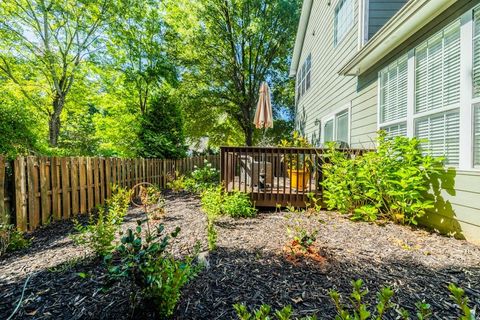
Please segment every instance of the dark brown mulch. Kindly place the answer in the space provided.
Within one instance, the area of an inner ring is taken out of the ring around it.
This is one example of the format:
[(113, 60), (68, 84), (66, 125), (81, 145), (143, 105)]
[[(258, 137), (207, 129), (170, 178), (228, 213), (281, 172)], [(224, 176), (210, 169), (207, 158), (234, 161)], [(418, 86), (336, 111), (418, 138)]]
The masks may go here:
[[(309, 230), (319, 229), (315, 246), (325, 259), (320, 263), (314, 260), (292, 261), (285, 256), (284, 247), (291, 241), (286, 231), (291, 213), (261, 213), (257, 218), (236, 220), (225, 218), (218, 222), (219, 239), (217, 251), (208, 255), (209, 267), (185, 288), (175, 315), (175, 319), (235, 319), (232, 304), (242, 301), (252, 307), (266, 303), (278, 308), (291, 303), (298, 315), (317, 314), (320, 319), (332, 319), (335, 312), (328, 296), (328, 289), (338, 289), (346, 298), (351, 289), (350, 280), (359, 278), (364, 279), (371, 292), (367, 299), (374, 300), (374, 292), (386, 284), (397, 290), (394, 301), (412, 311), (415, 301), (424, 299), (431, 304), (436, 319), (453, 319), (456, 310), (448, 297), (447, 283), (454, 282), (466, 289), (472, 304), (480, 308), (480, 248), (469, 243), (406, 227), (389, 224), (382, 226), (364, 223), (355, 223), (335, 213), (324, 213), (310, 216), (299, 214), (301, 221)], [(140, 305), (134, 310), (131, 301), (133, 297), (129, 283), (108, 283), (102, 262), (92, 257), (92, 253), (74, 245), (67, 235), (73, 230), (70, 222), (60, 222), (35, 232), (31, 248), (0, 258), (0, 319), (7, 318), (16, 306), (26, 279), (30, 276), (23, 302), (15, 319), (134, 319), (149, 318)], [(200, 211), (198, 200), (187, 194), (171, 195), (167, 196), (167, 213), (163, 221), (169, 231), (180, 225), (182, 232), (172, 248), (180, 256), (192, 249), (197, 240), (201, 240), (202, 248), (206, 248), (205, 217)], [(139, 208), (130, 212), (123, 228), (132, 227), (141, 215)]]

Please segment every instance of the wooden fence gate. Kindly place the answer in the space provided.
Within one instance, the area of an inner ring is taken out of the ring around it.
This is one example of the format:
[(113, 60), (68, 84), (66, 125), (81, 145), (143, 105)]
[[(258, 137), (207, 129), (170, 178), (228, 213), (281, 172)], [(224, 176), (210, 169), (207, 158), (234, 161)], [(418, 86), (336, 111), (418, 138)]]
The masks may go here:
[(177, 174), (182, 175), (193, 171), (195, 166), (202, 167), (207, 159), (215, 168), (220, 168), (220, 158), (217, 154), (212, 156), (196, 157), (174, 160), (150, 159), (132, 159), (85, 157), (20, 157), (11, 162), (7, 161), (0, 155), (0, 214), (3, 222), (6, 218), (16, 225), (18, 230), (25, 231), (31, 231), (54, 220), (66, 219), (81, 213), (87, 213), (95, 207), (104, 203), (112, 195), (112, 186), (131, 187), (140, 182), (148, 182), (157, 185), (161, 188), (165, 188), (168, 181), (175, 178)]

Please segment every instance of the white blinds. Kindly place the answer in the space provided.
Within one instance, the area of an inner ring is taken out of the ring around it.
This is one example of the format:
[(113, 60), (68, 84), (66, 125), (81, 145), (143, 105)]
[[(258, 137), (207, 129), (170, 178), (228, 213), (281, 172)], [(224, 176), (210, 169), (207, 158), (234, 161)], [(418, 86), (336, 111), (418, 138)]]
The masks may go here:
[(459, 131), (460, 127), (459, 118), (459, 112), (456, 110), (449, 112), (441, 113), (421, 118), (416, 121), (415, 126), (415, 133), (418, 138), (429, 140), (422, 146), (427, 150), (431, 152), (434, 156), (446, 156), (446, 163), (452, 165), (457, 165), (459, 161)]
[(383, 127), (381, 129), (387, 132), (388, 137), (405, 136), (407, 135), (407, 128), (406, 123), (402, 123), (393, 125), (389, 126)]
[(336, 117), (336, 141), (341, 142), (348, 143), (348, 128), (349, 130), (348, 121), (348, 112), (344, 112)]
[(415, 51), (416, 66), (415, 97), (415, 112), (419, 113), (431, 110), (454, 105), (459, 103), (460, 95), (460, 21), (456, 21), (417, 47)]
[(476, 166), (480, 166), (480, 104), (476, 104), (474, 107), (474, 117), (473, 121), (474, 129), (474, 165)]
[(334, 140), (333, 133), (334, 133), (333, 129), (334, 126), (333, 119), (326, 122), (324, 128), (324, 142), (329, 142)]
[(406, 117), (407, 111), (407, 56), (404, 56), (396, 61), (380, 72), (380, 122), (383, 123), (401, 119)]
[(473, 70), (472, 74), (473, 80), (473, 92), (475, 97), (480, 97), (480, 8), (474, 9), (474, 28), (473, 51)]

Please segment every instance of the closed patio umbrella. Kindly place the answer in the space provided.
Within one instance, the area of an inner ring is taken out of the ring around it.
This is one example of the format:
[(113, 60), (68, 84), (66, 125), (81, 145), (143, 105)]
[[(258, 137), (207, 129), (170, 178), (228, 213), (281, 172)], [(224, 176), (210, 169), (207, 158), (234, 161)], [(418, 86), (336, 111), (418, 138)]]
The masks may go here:
[(259, 98), (255, 115), (254, 122), (257, 129), (264, 128), (273, 128), (273, 115), (271, 102), (270, 95), (270, 90), (268, 84), (265, 82), (263, 82), (260, 87), (260, 91)]

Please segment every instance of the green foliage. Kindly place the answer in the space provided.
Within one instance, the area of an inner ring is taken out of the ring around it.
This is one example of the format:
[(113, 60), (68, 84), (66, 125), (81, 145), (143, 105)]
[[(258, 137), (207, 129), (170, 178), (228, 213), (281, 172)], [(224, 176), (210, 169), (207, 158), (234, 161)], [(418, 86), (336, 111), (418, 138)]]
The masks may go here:
[(470, 309), (469, 305), (468, 307), (469, 300), (467, 296), (465, 296), (465, 291), (461, 288), (457, 287), (454, 283), (450, 283), (448, 287), (449, 290), (451, 294), (451, 296), (450, 296), (454, 301), (461, 311), (461, 316), (457, 319), (462, 320), (474, 320), (476, 319), (474, 309)]
[(223, 196), (222, 186), (219, 186), (214, 188), (208, 189), (203, 192), (201, 196), (201, 201), (202, 209), (205, 213), (207, 218), (207, 235), (209, 250), (215, 250), (216, 247), (217, 233), (215, 226), (215, 222), (221, 214), (221, 208)]
[(397, 137), (388, 140), (384, 131), (380, 131), (378, 137), (378, 150), (359, 155), (349, 156), (343, 152), (336, 149), (336, 144), (330, 144), (324, 167), (324, 175), (325, 201), (329, 209), (336, 209), (343, 213), (351, 213), (354, 220), (373, 221), (380, 217), (390, 219), (400, 223), (411, 224), (417, 224), (419, 218), (423, 216), (427, 210), (433, 208), (433, 202), (426, 199), (430, 178), (440, 170), (443, 159), (435, 158), (428, 154), (423, 154), (420, 145), (422, 141), (416, 138)]
[[(167, 249), (170, 244), (171, 239), (176, 238), (181, 229), (177, 227), (173, 232), (168, 235), (164, 235), (164, 226), (161, 224), (156, 227), (154, 233), (149, 233), (150, 226), (145, 234), (142, 229), (142, 221), (138, 221), (138, 224), (135, 230), (128, 229), (126, 233), (121, 240), (121, 244), (117, 247), (116, 252), (118, 259), (114, 259), (112, 255), (106, 257), (106, 261), (111, 265), (109, 269), (110, 275), (115, 279), (129, 278), (140, 288), (141, 293), (148, 303), (155, 307), (159, 315), (163, 317), (168, 317), (172, 315), (175, 307), (179, 299), (182, 287), (198, 273), (200, 267), (193, 264), (193, 257), (188, 257), (184, 260), (178, 260), (168, 253)], [(198, 252), (198, 246), (195, 251)]]
[(2, 217), (0, 214), (0, 256), (7, 252), (11, 252), (19, 250), (26, 248), (30, 245), (30, 240), (25, 238), (21, 232), (17, 231), (14, 225), (8, 223), (10, 217), (6, 216)]
[(199, 168), (196, 166), (193, 168), (195, 169), (190, 176), (194, 180), (195, 184), (195, 189), (201, 191), (213, 186), (219, 183), (220, 177), (220, 172), (210, 163), (206, 160), (204, 160), (204, 165)]
[(223, 195), (223, 202), (221, 207), (222, 209), (222, 213), (230, 216), (234, 218), (243, 217), (243, 218), (252, 217), (256, 216), (257, 211), (252, 205), (252, 203), (248, 194), (238, 191), (234, 191), (230, 193)]
[(74, 221), (76, 230), (78, 234), (72, 235), (72, 238), (77, 245), (85, 245), (92, 249), (97, 254), (104, 256), (110, 254), (114, 247), (113, 242), (116, 234), (120, 227), (127, 212), (130, 201), (130, 192), (126, 189), (114, 187), (114, 193), (111, 199), (110, 198), (105, 207), (100, 209), (96, 218), (92, 215), (90, 216), (88, 225), (83, 225), (77, 220)]
[(31, 130), (34, 126), (34, 119), (22, 106), (18, 106), (7, 99), (6, 95), (2, 95), (0, 98), (0, 154), (12, 159), (19, 155), (23, 155), (28, 154), (37, 148), (36, 138), (35, 133)]
[(377, 295), (377, 305), (371, 311), (369, 307), (363, 300), (368, 293), (368, 289), (363, 289), (363, 281), (359, 279), (360, 280), (352, 281), (353, 290), (350, 296), (350, 301), (352, 305), (352, 311), (350, 311), (341, 303), (341, 296), (336, 290), (331, 290), (329, 294), (337, 310), (336, 320), (365, 320), (373, 317), (378, 320), (382, 319), (386, 311), (395, 305), (391, 302), (394, 293), (392, 289), (385, 287), (380, 290)]
[(140, 144), (139, 156), (146, 158), (158, 158), (175, 159), (185, 157), (187, 149), (185, 142), (185, 136), (183, 130), (183, 121), (181, 112), (177, 105), (173, 104), (170, 97), (165, 93), (158, 95), (152, 99), (150, 107), (145, 115), (141, 125), (139, 136)]
[[(309, 169), (313, 165), (311, 156), (303, 154), (298, 155), (296, 154), (285, 154), (285, 160), (289, 169), (298, 170)], [(304, 137), (298, 131), (294, 131), (293, 135), (291, 139), (286, 139), (282, 140), (279, 146), (281, 147), (298, 148), (311, 148), (312, 146), (308, 140)]]
[[(259, 307), (261, 308), (249, 312), (247, 307), (243, 304), (238, 304), (238, 303), (233, 306), (236, 312), (237, 316), (239, 320), (269, 320), (273, 319), (282, 320), (288, 320), (293, 319), (293, 311), (290, 305), (286, 306), (279, 310), (275, 310), (274, 317), (270, 317), (271, 311), (271, 306), (264, 304)], [(318, 318), (315, 316), (308, 316), (300, 318), (300, 320), (315, 320)]]

